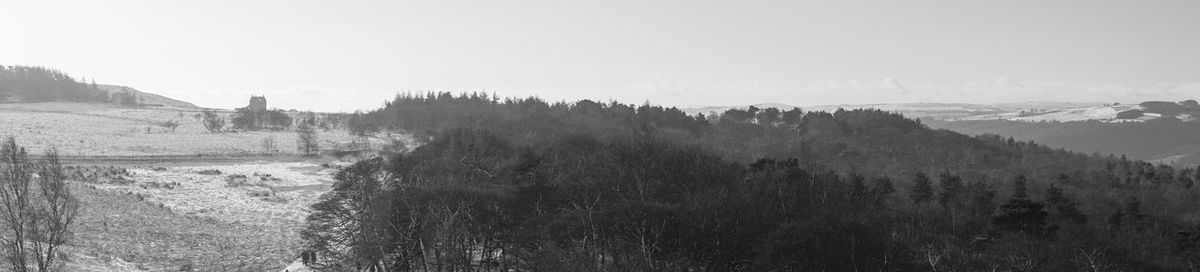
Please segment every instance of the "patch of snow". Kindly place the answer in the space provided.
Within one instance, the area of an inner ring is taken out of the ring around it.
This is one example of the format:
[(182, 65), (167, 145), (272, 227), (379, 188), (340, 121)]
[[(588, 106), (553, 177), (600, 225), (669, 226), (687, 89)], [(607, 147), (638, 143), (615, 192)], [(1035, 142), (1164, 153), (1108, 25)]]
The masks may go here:
[[(308, 214), (307, 208), (316, 201), (321, 194), (329, 190), (329, 185), (333, 183), (332, 176), (337, 170), (324, 168), (313, 162), (273, 163), (260, 162), (237, 165), (171, 167), (157, 170), (141, 168), (130, 169), (132, 185), (101, 184), (95, 187), (101, 189), (142, 195), (149, 201), (162, 204), (173, 211), (185, 214), (209, 217), (219, 220), (254, 225), (273, 226), (299, 224)], [(222, 173), (218, 175), (200, 174), (200, 170), (217, 170)], [(170, 185), (172, 189), (163, 186)]]
[(972, 121), (977, 120), (1002, 120), (1032, 122), (1060, 122), (1083, 121), (1124, 122), (1135, 122), (1158, 118), (1158, 114), (1146, 113), (1144, 117), (1149, 118), (1129, 119), (1118, 119), (1116, 114), (1130, 110), (1141, 110), (1143, 107), (1136, 105), (1104, 105), (1100, 106), (1076, 107), (1057, 109), (1029, 110), (963, 117), (954, 120)]
[(282, 270), (280, 271), (283, 272), (308, 272), (317, 271), (312, 268), (304, 265), (303, 264), (300, 260), (296, 260), (296, 261), (290, 264)]

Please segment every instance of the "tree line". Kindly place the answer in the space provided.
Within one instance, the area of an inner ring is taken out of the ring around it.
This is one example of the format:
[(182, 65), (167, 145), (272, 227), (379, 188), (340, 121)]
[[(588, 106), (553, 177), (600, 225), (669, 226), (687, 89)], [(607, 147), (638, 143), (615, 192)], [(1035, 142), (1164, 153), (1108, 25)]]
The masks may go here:
[(141, 98), (135, 93), (129, 92), (119, 92), (111, 94), (92, 82), (88, 83), (70, 76), (58, 70), (41, 67), (19, 66), (8, 66), (0, 65), (0, 101), (42, 102), (55, 101), (110, 103), (129, 106), (138, 106)]
[(229, 118), (234, 129), (247, 130), (281, 130), (286, 129), (292, 126), (293, 120), (287, 113), (281, 110), (253, 111), (246, 108), (240, 108)]

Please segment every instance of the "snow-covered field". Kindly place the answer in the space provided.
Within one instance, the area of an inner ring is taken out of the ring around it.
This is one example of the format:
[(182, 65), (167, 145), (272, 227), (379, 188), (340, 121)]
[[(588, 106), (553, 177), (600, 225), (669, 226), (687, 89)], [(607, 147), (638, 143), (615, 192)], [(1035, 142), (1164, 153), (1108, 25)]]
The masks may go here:
[[(101, 202), (90, 196), (88, 205), (127, 205), (157, 207), (156, 213), (146, 213), (147, 217), (127, 218), (144, 225), (123, 226), (113, 220), (110, 227), (134, 234), (136, 238), (115, 237), (108, 234), (111, 217), (126, 217), (112, 212), (85, 215), (91, 222), (79, 230), (82, 239), (72, 250), (74, 258), (66, 264), (72, 271), (157, 271), (176, 268), (178, 264), (194, 264), (198, 266), (216, 263), (230, 266), (239, 272), (250, 268), (255, 271), (274, 270), (288, 267), (297, 272), (294, 260), (301, 243), (298, 231), (303, 228), (308, 209), (322, 194), (330, 190), (337, 169), (351, 162), (310, 160), (297, 162), (256, 161), (234, 164), (171, 166), (141, 166), (115, 170), (116, 175), (81, 181), (82, 189), (99, 191), (111, 196), (125, 196), (136, 203), (111, 203), (114, 197), (101, 197)], [(180, 219), (201, 221), (209, 225), (186, 229), (163, 222), (177, 223)], [(83, 171), (115, 171), (110, 167), (81, 167)], [(138, 252), (124, 254), (119, 248), (135, 246)], [(223, 241), (230, 238), (263, 236), (251, 240)], [(169, 252), (145, 251), (146, 247), (169, 249)], [(215, 230), (213, 226), (230, 226), (234, 228)], [(224, 269), (201, 268), (200, 271), (220, 271)], [(212, 236), (209, 231), (219, 231), (222, 235)], [(200, 242), (200, 247), (189, 245)], [(177, 237), (189, 237), (181, 241)]]
[(1121, 119), (1117, 118), (1118, 113), (1131, 110), (1143, 110), (1144, 108), (1138, 105), (1111, 105), (1076, 107), (1043, 109), (1031, 109), (965, 117), (951, 120), (973, 121), (986, 120), (1001, 120), (1031, 122), (1061, 122), (1084, 121), (1098, 121), (1114, 123), (1127, 122), (1142, 122), (1159, 118), (1162, 116), (1156, 113), (1143, 113), (1143, 116), (1133, 119)]
[[(0, 137), (14, 136), (19, 144), (37, 152), (53, 146), (66, 156), (130, 156), (212, 154), (231, 155), (260, 154), (265, 152), (262, 143), (266, 138), (273, 138), (278, 151), (285, 153), (296, 153), (297, 134), (293, 131), (263, 131), (228, 133), (211, 133), (205, 129), (196, 110), (180, 108), (120, 108), (107, 105), (54, 102), (0, 105)], [(318, 137), (323, 147), (352, 142), (356, 137), (340, 129), (324, 131), (318, 130)], [(159, 125), (171, 120), (180, 124), (174, 131)]]
[[(135, 160), (99, 161), (103, 164), (129, 166), (126, 171), (114, 166), (72, 168), (85, 172), (101, 169), (120, 173), (93, 180), (78, 180), (91, 214), (85, 216), (78, 227), (79, 240), (71, 247), (72, 260), (66, 265), (70, 271), (174, 271), (185, 265), (207, 271), (257, 271), (281, 269), (292, 264), (300, 240), (297, 231), (302, 227), (310, 205), (329, 190), (338, 167), (350, 163), (318, 158), (296, 162), (297, 133), (291, 130), (211, 133), (203, 126), (199, 110), (187, 108), (122, 108), (109, 105), (49, 102), (45, 103), (0, 103), (0, 137), (14, 137), (20, 145), (35, 154), (54, 146), (62, 156), (144, 158), (152, 156), (179, 155), (177, 161)], [(377, 149), (394, 139), (403, 140), (410, 147), (416, 144), (410, 137), (388, 135), (364, 138), (354, 136), (341, 129), (317, 130), (322, 149), (358, 150), (362, 148)], [(275, 152), (264, 149), (263, 140), (274, 140)], [(161, 125), (168, 121), (180, 124), (173, 130)], [(219, 162), (203, 159), (223, 156), (232, 159)], [(126, 215), (123, 207), (138, 206)], [(205, 155), (192, 161), (190, 155)], [(232, 112), (222, 110), (227, 119)]]
[[(1099, 103), (1049, 102), (1027, 102), (1020, 103), (971, 104), (967, 103), (915, 103), (869, 104), (815, 105), (798, 107), (805, 111), (819, 111), (832, 112), (842, 109), (850, 110), (857, 109), (874, 109), (900, 113), (908, 117), (921, 118), (931, 118), (945, 120), (1000, 120), (1033, 121), (1102, 120), (1114, 120), (1116, 113), (1128, 109), (1139, 108), (1135, 105), (1122, 105), (1112, 106)], [(707, 114), (720, 113), (732, 108), (745, 109), (750, 105), (730, 106), (681, 109), (688, 114), (703, 113)], [(790, 109), (794, 106), (774, 103), (753, 105), (759, 108), (775, 107), (784, 110)]]
[(148, 202), (159, 203), (173, 211), (181, 214), (207, 217), (232, 223), (270, 226), (299, 225), (308, 214), (307, 209), (333, 183), (332, 176), (338, 170), (324, 167), (316, 162), (253, 162), (244, 164), (230, 165), (136, 168), (129, 169), (131, 184), (97, 184), (97, 189), (142, 195)]

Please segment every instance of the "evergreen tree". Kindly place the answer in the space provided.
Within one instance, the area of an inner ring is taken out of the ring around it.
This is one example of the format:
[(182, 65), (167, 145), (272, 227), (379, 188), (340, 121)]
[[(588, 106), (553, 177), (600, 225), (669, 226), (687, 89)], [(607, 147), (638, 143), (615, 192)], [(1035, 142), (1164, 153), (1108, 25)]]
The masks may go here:
[(914, 181), (914, 186), (910, 193), (910, 199), (916, 204), (920, 204), (931, 200), (933, 194), (933, 190), (930, 178), (923, 172), (917, 172), (914, 176), (913, 183)]
[(1021, 233), (1037, 237), (1045, 237), (1052, 233), (1058, 227), (1047, 227), (1046, 222), (1047, 212), (1044, 211), (1044, 205), (1022, 198), (1012, 198), (1004, 204), (1000, 206), (996, 214), (992, 217), (991, 222), (993, 228), (997, 231), (1015, 233)]

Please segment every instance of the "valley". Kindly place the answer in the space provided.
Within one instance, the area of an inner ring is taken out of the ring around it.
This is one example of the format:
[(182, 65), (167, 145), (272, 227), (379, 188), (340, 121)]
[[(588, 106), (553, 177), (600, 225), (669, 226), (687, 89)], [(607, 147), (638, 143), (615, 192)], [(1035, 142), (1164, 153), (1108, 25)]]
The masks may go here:
[(318, 272), (504, 272), (811, 271), (946, 272), (1137, 271), (1200, 272), (1200, 49), (1200, 1), (502, 1), (58, 1), (5, 1), (0, 43), (0, 272)]

